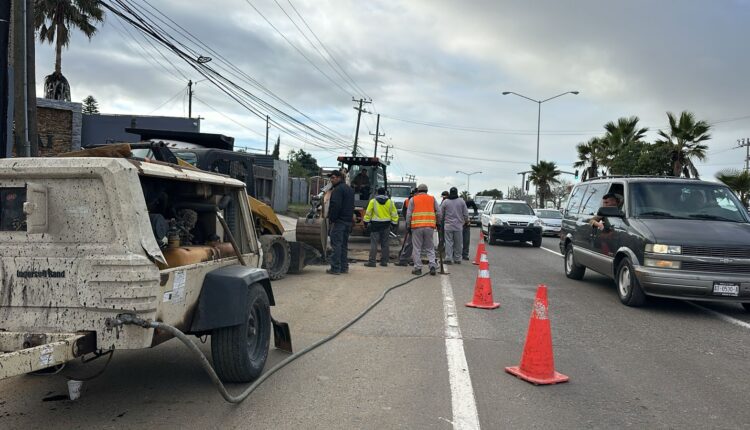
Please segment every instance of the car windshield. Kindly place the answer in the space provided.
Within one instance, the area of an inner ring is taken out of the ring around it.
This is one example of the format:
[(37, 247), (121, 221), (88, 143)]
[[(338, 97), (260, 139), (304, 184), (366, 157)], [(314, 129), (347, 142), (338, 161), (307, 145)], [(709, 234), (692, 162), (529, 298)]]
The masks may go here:
[(492, 211), (493, 214), (504, 214), (527, 215), (534, 215), (533, 210), (526, 203), (518, 202), (520, 203), (510, 202), (499, 202), (494, 204)]
[(409, 187), (390, 187), (391, 198), (392, 197), (396, 197), (405, 198), (409, 197), (410, 191), (411, 191)]
[(695, 219), (714, 221), (748, 222), (746, 211), (736, 197), (727, 187), (702, 183), (679, 183), (657, 182), (655, 183), (634, 183), (631, 187), (631, 199), (632, 209), (634, 217), (651, 218)]
[(553, 210), (540, 210), (538, 211), (537, 212), (537, 216), (541, 218), (552, 219), (562, 219), (562, 215), (559, 211)]

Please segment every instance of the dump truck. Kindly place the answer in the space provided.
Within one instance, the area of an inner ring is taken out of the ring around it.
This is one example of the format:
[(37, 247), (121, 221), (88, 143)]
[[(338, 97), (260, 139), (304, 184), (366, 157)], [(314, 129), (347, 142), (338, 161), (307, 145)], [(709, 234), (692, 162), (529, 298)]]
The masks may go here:
[(194, 336), (210, 336), (213, 367), (221, 380), (229, 382), (247, 382), (259, 377), (266, 362), (272, 330), (277, 348), (291, 350), (289, 326), (272, 318), (270, 308), (276, 304), (268, 272), (260, 267), (263, 259), (245, 183), (225, 176), (160, 162), (146, 162), (110, 155), (106, 158), (65, 157), (0, 159), (0, 353), (0, 379), (61, 365), (71, 360), (96, 358), (124, 349), (153, 348), (173, 337), (173, 332), (153, 328), (157, 322)]

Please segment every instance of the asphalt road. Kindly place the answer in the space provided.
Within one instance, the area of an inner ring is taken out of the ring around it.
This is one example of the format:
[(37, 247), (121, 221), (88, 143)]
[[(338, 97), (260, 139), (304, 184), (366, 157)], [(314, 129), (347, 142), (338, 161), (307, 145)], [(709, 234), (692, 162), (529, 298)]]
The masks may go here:
[[(59, 400), (66, 392), (64, 375), (91, 375), (104, 363), (68, 366), (60, 375), (19, 377), (0, 382), (0, 428), (148, 428), (376, 429), (527, 428), (746, 428), (750, 422), (748, 360), (750, 356), (750, 316), (738, 306), (696, 305), (681, 301), (653, 300), (644, 308), (633, 309), (620, 304), (611, 281), (589, 272), (581, 282), (565, 278), (555, 240), (547, 238), (541, 249), (512, 244), (487, 247), (494, 294), (501, 307), (493, 311), (463, 307), (471, 299), (478, 268), (467, 264), (450, 267), (450, 276), (423, 277), (392, 292), (381, 305), (342, 335), (275, 374), (240, 406), (226, 404), (182, 345), (172, 341), (151, 350), (118, 352), (104, 375), (85, 383), (83, 396), (77, 401)], [(358, 264), (347, 277), (324, 275), (324, 267), (310, 267), (304, 274), (273, 283), (278, 304), (273, 316), (290, 322), (296, 351), (331, 333), (380, 295), (385, 288), (411, 278), (407, 268), (366, 268)], [(556, 369), (570, 377), (570, 383), (541, 387), (530, 385), (505, 373), (503, 367), (519, 364), (536, 287), (542, 282), (548, 286)], [(286, 357), (282, 352), (271, 351), (269, 367)], [(448, 290), (455, 299), (455, 319), (445, 294)], [(450, 333), (459, 331), (459, 338), (446, 340)]]

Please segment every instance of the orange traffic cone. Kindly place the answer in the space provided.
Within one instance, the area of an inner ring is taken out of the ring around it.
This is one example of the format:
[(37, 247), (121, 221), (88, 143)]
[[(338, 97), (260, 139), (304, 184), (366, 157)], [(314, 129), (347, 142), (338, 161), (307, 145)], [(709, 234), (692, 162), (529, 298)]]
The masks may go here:
[(483, 232), (480, 228), (480, 237), (474, 261), (471, 263), (478, 266), (480, 262), (480, 257), (482, 253), (486, 253), (486, 250)]
[(489, 266), (486, 252), (482, 252), (479, 264), (479, 270), (475, 285), (474, 296), (472, 302), (466, 304), (467, 307), (472, 307), (486, 309), (497, 309), (501, 304), (493, 302), (493, 297), (490, 277), (489, 272)]
[(555, 371), (553, 354), (550, 322), (548, 316), (547, 286), (539, 285), (533, 307), (526, 341), (520, 365), (505, 368), (506, 372), (514, 375), (519, 378), (536, 385), (542, 385), (562, 383), (569, 381), (568, 377)]

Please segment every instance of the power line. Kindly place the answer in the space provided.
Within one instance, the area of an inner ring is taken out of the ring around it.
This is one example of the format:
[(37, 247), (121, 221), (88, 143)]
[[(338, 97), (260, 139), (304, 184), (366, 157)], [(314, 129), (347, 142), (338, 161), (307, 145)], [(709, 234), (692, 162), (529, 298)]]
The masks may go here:
[(157, 111), (178, 97), (179, 95), (184, 94), (185, 88), (182, 88), (175, 94), (167, 100), (161, 104), (155, 109), (146, 115), (150, 115)]
[(217, 109), (200, 98), (194, 95), (193, 97), (198, 101), (199, 101), (203, 104), (222, 116), (238, 125), (239, 126), (249, 131), (262, 137), (266, 137), (264, 134), (250, 128), (230, 117)]
[(291, 46), (309, 63), (332, 83), (348, 96), (352, 95), (344, 88), (321, 69), (311, 60), (295, 45), (264, 15), (254, 6), (250, 0), (244, 0), (279, 34), (290, 46)]
[[(247, 83), (316, 125), (336, 136), (335, 140), (339, 140), (339, 142), (344, 144), (348, 140), (337, 131), (333, 130), (302, 112), (280, 97), (232, 63), (221, 54), (203, 42), (189, 31), (173, 20), (154, 6), (147, 0), (141, 0), (159, 15), (165, 18), (163, 19), (156, 17), (158, 21), (175, 31), (187, 39), (192, 41), (216, 57), (220, 68), (226, 72), (233, 75), (246, 83)], [(229, 69), (221, 65), (222, 62), (227, 65)]]
[[(272, 110), (297, 130), (292, 130), (278, 122), (274, 124), (297, 139), (314, 146), (327, 149), (330, 147), (330, 143), (316, 143), (309, 140), (310, 138), (324, 142), (337, 142), (335, 138), (305, 124), (266, 102), (230, 80), (202, 62), (195, 60), (201, 56), (197, 52), (183, 44), (167, 33), (163, 35), (143, 17), (127, 5), (128, 0), (115, 0), (120, 9), (103, 1), (100, 3), (113, 13), (146, 34), (150, 36), (176, 54), (228, 96), (259, 117), (264, 117), (260, 111), (264, 108)], [(338, 146), (347, 146), (339, 142)], [(172, 39), (174, 43), (170, 42), (167, 38)], [(242, 97), (248, 97), (244, 102)], [(174, 44), (177, 43), (181, 48)]]
[(346, 77), (357, 90), (368, 99), (372, 99), (356, 82), (346, 71), (336, 59), (335, 57), (312, 29), (304, 18), (292, 3), (291, 0), (287, 0), (289, 4), (297, 15), (302, 21), (306, 27), (310, 32), (323, 49)]

